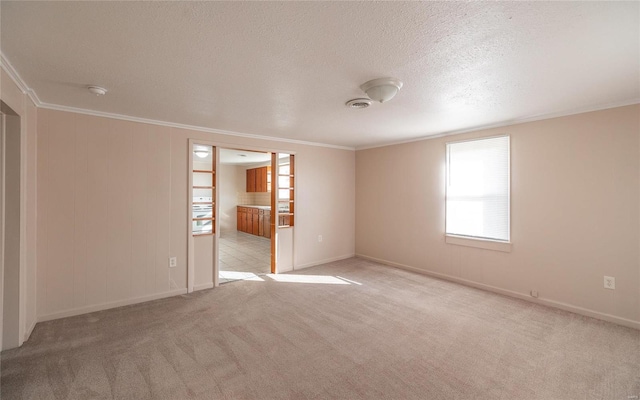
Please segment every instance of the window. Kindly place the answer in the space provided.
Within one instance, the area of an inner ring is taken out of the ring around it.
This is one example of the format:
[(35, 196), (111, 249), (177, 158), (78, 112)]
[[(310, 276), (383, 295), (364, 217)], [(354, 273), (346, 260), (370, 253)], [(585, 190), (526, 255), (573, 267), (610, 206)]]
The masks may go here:
[(508, 136), (503, 136), (476, 140), (448, 143), (446, 144), (446, 234), (472, 238), (506, 242), (510, 242), (510, 145)]

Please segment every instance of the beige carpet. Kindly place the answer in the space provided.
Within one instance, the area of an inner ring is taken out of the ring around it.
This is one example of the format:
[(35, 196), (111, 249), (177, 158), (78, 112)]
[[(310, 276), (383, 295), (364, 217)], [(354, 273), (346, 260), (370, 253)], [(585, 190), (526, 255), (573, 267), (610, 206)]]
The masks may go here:
[(640, 395), (640, 331), (442, 281), (358, 259), (350, 259), (304, 270), (295, 276), (263, 277), (264, 281), (240, 281), (198, 293), (38, 324), (30, 340), (21, 348), (2, 354), (2, 399), (321, 399), (628, 399)]

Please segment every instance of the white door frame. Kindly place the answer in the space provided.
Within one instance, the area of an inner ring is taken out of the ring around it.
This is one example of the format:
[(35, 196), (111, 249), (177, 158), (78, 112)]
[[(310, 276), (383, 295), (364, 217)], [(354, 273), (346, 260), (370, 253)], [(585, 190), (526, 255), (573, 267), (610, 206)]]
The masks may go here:
[(3, 310), (4, 304), (3, 300), (4, 294), (4, 240), (5, 224), (4, 220), (5, 214), (4, 176), (5, 152), (5, 117), (4, 113), (0, 112), (0, 350), (2, 349), (3, 327)]
[[(0, 307), (4, 307), (4, 295), (5, 267), (4, 263), (6, 232), (6, 192), (5, 188), (6, 182), (6, 153), (7, 117), (15, 118), (18, 128), (17, 133), (19, 140), (19, 152), (20, 156), (19, 169), (19, 228), (18, 281), (18, 294), (17, 298), (18, 306), (17, 347), (21, 346), (29, 333), (26, 329), (26, 237), (26, 159), (27, 154), (26, 137), (26, 116), (18, 114), (6, 103), (2, 102), (2, 123), (1, 152), (0, 169), (1, 201), (0, 220), (1, 228), (0, 238), (1, 242), (0, 261), (1, 280), (0, 293), (1, 297)], [(0, 329), (4, 329), (5, 317), (1, 308), (0, 313)], [(0, 335), (0, 345), (4, 348), (4, 337)]]

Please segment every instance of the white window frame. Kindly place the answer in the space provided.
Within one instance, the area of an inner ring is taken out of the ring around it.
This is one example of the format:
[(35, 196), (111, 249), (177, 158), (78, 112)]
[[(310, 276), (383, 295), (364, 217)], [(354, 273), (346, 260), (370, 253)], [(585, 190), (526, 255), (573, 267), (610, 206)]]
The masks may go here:
[[(456, 141), (445, 142), (445, 196), (444, 200), (445, 206), (445, 223), (444, 225), (445, 239), (446, 244), (458, 245), (496, 251), (511, 252), (512, 248), (511, 235), (511, 137), (507, 134), (493, 136), (479, 137)], [(507, 137), (509, 143), (508, 154), (508, 169), (507, 173), (508, 179), (508, 202), (507, 208), (508, 240), (504, 241), (491, 239), (451, 234), (447, 233), (446, 222), (447, 211), (448, 185), (449, 174), (448, 169), (449, 164), (447, 146), (451, 144), (482, 140)]]

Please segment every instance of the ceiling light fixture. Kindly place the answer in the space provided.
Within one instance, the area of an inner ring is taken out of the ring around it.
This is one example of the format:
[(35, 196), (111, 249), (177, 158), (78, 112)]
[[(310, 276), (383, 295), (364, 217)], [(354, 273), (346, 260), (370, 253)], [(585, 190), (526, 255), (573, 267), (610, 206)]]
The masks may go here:
[(200, 158), (206, 158), (209, 154), (210, 153), (206, 150), (199, 149), (194, 151), (194, 154)]
[(402, 88), (403, 84), (399, 79), (388, 77), (386, 78), (380, 78), (369, 81), (361, 85), (360, 88), (368, 95), (370, 99), (383, 103), (392, 99), (398, 92)]
[(373, 102), (369, 99), (363, 98), (358, 98), (350, 100), (349, 101), (345, 103), (347, 107), (352, 108), (361, 109), (369, 107), (372, 103)]
[(102, 87), (96, 86), (91, 85), (93, 86), (88, 86), (88, 88), (89, 92), (97, 96), (102, 96), (106, 94), (108, 90)]

